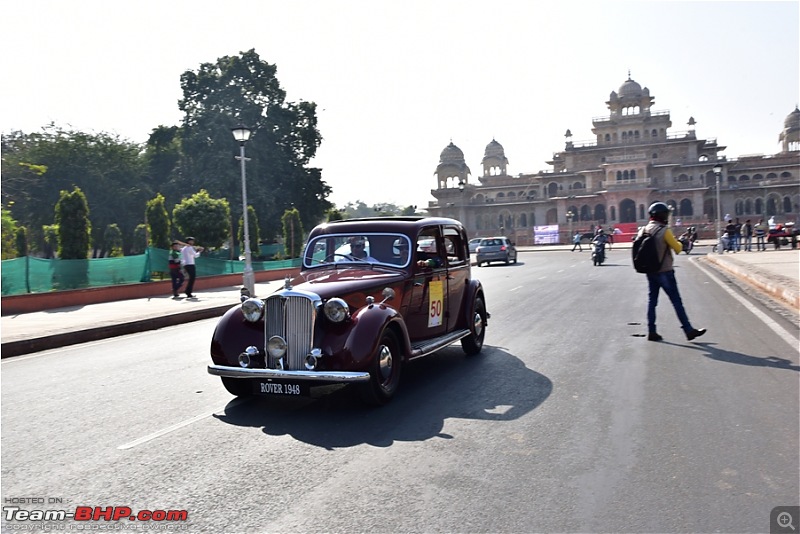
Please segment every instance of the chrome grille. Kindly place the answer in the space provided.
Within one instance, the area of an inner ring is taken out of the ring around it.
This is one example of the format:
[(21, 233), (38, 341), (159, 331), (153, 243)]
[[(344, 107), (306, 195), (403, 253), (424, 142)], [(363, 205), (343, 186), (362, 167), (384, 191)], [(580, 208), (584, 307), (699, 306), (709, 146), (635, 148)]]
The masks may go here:
[[(305, 370), (305, 358), (312, 348), (315, 317), (315, 310), (312, 300), (304, 296), (290, 296), (274, 295), (267, 298), (265, 309), (266, 318), (265, 325), (265, 346), (270, 337), (278, 335), (285, 339), (288, 347), (284, 362), (284, 368), (288, 370)], [(269, 356), (268, 368), (277, 368), (277, 360)]]

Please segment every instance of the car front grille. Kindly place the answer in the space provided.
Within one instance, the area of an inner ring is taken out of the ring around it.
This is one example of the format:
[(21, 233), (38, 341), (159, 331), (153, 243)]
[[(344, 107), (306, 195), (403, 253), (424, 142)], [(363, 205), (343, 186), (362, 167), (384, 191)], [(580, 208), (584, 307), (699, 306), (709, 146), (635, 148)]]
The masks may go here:
[[(316, 314), (312, 300), (304, 296), (292, 296), (274, 295), (267, 298), (265, 310), (266, 315), (265, 328), (265, 346), (270, 337), (277, 335), (282, 337), (286, 342), (288, 347), (284, 362), (284, 370), (304, 370), (306, 357), (312, 348), (315, 319)], [(277, 368), (277, 360), (268, 355), (267, 367), (272, 368)]]

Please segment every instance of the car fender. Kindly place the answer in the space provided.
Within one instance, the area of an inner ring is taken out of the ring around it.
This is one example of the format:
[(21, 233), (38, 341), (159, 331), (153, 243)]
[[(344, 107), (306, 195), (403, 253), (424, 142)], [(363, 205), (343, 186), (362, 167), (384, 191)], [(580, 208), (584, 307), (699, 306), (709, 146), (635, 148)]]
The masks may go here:
[(385, 304), (371, 304), (358, 309), (350, 318), (348, 327), (344, 333), (334, 336), (326, 335), (326, 339), (323, 344), (323, 352), (337, 355), (344, 365), (368, 370), (376, 353), (382, 332), (387, 328), (393, 328), (403, 348), (404, 359), (410, 352), (410, 346), (407, 328), (403, 319), (399, 312), (392, 307)]
[(470, 328), (471, 323), (471, 319), (474, 315), (474, 304), (476, 296), (480, 295), (483, 300), (485, 309), (488, 310), (488, 307), (482, 285), (480, 281), (475, 279), (471, 279), (468, 284), (466, 292), (464, 297), (466, 304), (462, 306), (463, 312), (459, 321), (459, 328)]
[[(228, 310), (218, 322), (213, 334), (210, 349), (212, 360), (217, 365), (238, 366), (238, 358), (240, 351), (249, 346), (255, 346), (262, 350), (264, 345), (264, 321), (252, 322), (245, 320), (241, 310), (241, 305), (235, 305)], [(237, 352), (233, 354), (224, 352), (226, 348), (237, 347)]]

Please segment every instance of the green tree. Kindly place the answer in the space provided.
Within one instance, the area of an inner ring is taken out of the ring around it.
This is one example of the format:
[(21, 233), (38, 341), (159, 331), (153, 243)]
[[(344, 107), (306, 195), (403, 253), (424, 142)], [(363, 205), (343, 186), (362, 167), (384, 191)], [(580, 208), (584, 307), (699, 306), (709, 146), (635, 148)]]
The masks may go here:
[(328, 210), (327, 215), (327, 221), (329, 222), (333, 221), (342, 220), (344, 219), (342, 211), (339, 210), (334, 208), (332, 208)]
[[(231, 128), (240, 122), (252, 129), (252, 135), (246, 146), (246, 155), (249, 160), (246, 165), (248, 203), (254, 206), (259, 220), (262, 236), (270, 242), (280, 231), (280, 215), (293, 204), (302, 211), (304, 224), (313, 225), (323, 219), (325, 211), (331, 206), (327, 198), (331, 188), (322, 180), (320, 170), (308, 166), (322, 140), (317, 127), (316, 104), (309, 102), (289, 103), (276, 75), (276, 66), (263, 61), (253, 49), (236, 56), (225, 56), (212, 63), (204, 63), (195, 71), (186, 71), (181, 77), (182, 98), (178, 104), (184, 115), (179, 134), (183, 157), (180, 167), (180, 186), (183, 191), (194, 191), (202, 187), (217, 196), (226, 196), (232, 203), (237, 221), (241, 216), (241, 165), (233, 156), (238, 155), (239, 149), (231, 134)], [(231, 198), (230, 191), (236, 191), (238, 198)]]
[[(258, 219), (255, 210), (252, 206), (248, 205), (248, 229), (251, 254), (255, 256), (260, 256), (260, 249), (259, 245), (260, 241), (258, 222)], [(243, 218), (239, 218), (239, 227), (237, 237), (238, 241), (240, 244), (240, 254), (244, 254), (244, 225)]]
[(79, 187), (92, 207), (90, 217), (97, 254), (102, 255), (103, 232), (108, 224), (117, 223), (128, 241), (136, 224), (140, 223), (145, 200), (153, 195), (147, 184), (145, 160), (142, 156), (142, 146), (105, 133), (88, 133), (65, 129), (51, 125), (34, 134), (15, 133), (3, 138), (2, 195), (5, 203), (15, 201), (12, 211), (17, 219), (31, 230), (31, 247), (42, 242), (41, 228), (52, 223), (53, 208), (60, 197), (60, 191)]
[(145, 213), (145, 219), (147, 223), (149, 232), (149, 241), (148, 246), (151, 246), (163, 249), (169, 249), (171, 245), (171, 224), (168, 213), (165, 207), (165, 197), (160, 193), (147, 202)]
[(89, 218), (89, 210), (86, 198), (80, 188), (75, 187), (72, 192), (62, 190), (58, 201), (55, 207), (55, 220), (58, 227), (58, 254), (61, 259), (87, 259), (90, 244), (91, 224)]
[(58, 242), (59, 230), (58, 225), (55, 224), (51, 225), (47, 225), (43, 226), (42, 231), (44, 238), (44, 251), (46, 259), (51, 259), (55, 257), (55, 252), (58, 248)]
[(2, 230), (2, 260), (16, 258), (15, 238), (17, 230), (17, 222), (12, 216), (11, 211), (3, 207), (2, 210), (2, 220), (1, 224)]
[(15, 245), (17, 257), (23, 257), (28, 255), (28, 247), (27, 228), (23, 226), (18, 226), (16, 232), (15, 241)]
[(195, 237), (198, 245), (202, 245), (206, 248), (219, 248), (230, 236), (230, 209), (227, 199), (218, 199), (212, 198), (207, 191), (203, 189), (188, 199), (183, 199), (173, 210), (173, 223), (184, 238), (190, 235)]
[(299, 211), (295, 208), (293, 208), (285, 211), (282, 217), (282, 221), (284, 241), (284, 246), (286, 254), (291, 258), (299, 257), (302, 253), (302, 247), (304, 240), (304, 233)]
[(133, 238), (133, 242), (129, 248), (131, 254), (136, 255), (144, 253), (145, 249), (147, 245), (147, 228), (145, 224), (140, 224), (135, 227)]
[(104, 249), (107, 251), (108, 257), (120, 257), (124, 256), (122, 245), (123, 244), (122, 233), (117, 224), (109, 224), (104, 231)]

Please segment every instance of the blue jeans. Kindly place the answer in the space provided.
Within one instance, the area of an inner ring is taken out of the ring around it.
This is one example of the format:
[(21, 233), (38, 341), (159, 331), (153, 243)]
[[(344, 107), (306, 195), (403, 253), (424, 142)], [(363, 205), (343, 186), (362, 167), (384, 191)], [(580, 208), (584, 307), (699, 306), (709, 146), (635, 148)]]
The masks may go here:
[(684, 332), (691, 332), (693, 328), (689, 320), (681, 300), (674, 271), (668, 271), (659, 273), (647, 274), (649, 289), (649, 295), (647, 316), (649, 333), (656, 333), (656, 307), (658, 303), (659, 291), (662, 288), (671, 301)]

